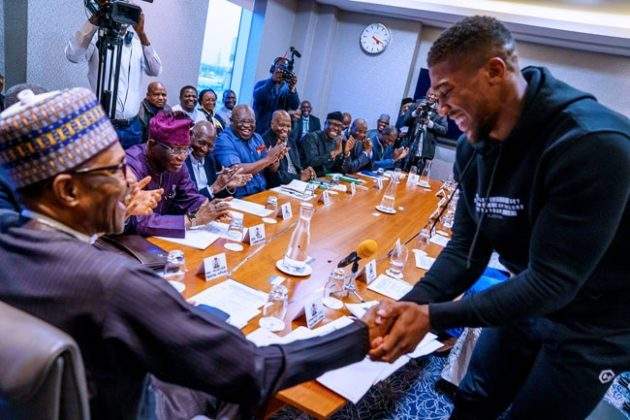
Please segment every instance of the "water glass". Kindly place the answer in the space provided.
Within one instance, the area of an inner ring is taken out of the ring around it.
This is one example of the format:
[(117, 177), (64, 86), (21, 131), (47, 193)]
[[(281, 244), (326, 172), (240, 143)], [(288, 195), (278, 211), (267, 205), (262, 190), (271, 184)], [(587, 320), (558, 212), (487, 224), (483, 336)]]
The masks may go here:
[(237, 212), (231, 212), (231, 218), (228, 230), (228, 236), (233, 240), (239, 241), (242, 240), (243, 230), (243, 220), (244, 216), (243, 213)]
[(398, 241), (391, 253), (390, 258), (390, 266), (386, 272), (389, 276), (399, 279), (403, 279), (403, 270), (408, 257), (408, 251), (406, 247), (399, 242)]
[(285, 327), (284, 318), (286, 314), (288, 305), (288, 289), (282, 284), (275, 284), (272, 288), (268, 295), (268, 299), (262, 309), (262, 316), (259, 321), (260, 327), (273, 332), (282, 331)]

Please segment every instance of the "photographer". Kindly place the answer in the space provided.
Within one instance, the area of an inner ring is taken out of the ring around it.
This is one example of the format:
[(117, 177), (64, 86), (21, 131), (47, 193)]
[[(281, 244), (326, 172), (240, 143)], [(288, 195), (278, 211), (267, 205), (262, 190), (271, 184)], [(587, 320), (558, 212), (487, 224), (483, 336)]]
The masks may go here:
[(437, 105), (430, 93), (426, 98), (421, 99), (415, 107), (412, 106), (407, 112), (401, 127), (408, 127), (408, 133), (406, 138), (403, 142), (410, 152), (402, 168), (408, 171), (412, 166), (416, 166), (421, 172), (427, 160), (431, 160), (435, 157), (436, 141), (436, 136), (442, 136), (446, 135), (448, 128), (446, 117), (440, 116), (437, 112)]
[[(149, 76), (159, 76), (162, 66), (160, 59), (152, 47), (144, 30), (144, 14), (141, 13), (138, 23), (128, 28), (122, 43), (121, 60), (115, 119), (129, 119), (135, 116), (143, 96), (144, 85), (142, 74)], [(99, 63), (99, 53), (96, 42), (93, 38), (99, 27), (106, 24), (106, 7), (109, 0), (99, 0), (100, 8), (84, 25), (82, 29), (69, 39), (65, 49), (66, 58), (73, 63), (88, 62), (88, 77), (91, 89), (96, 93)]]
[(294, 110), (299, 107), (300, 102), (296, 87), (297, 81), (297, 76), (291, 70), (290, 60), (285, 57), (277, 57), (269, 70), (272, 75), (269, 79), (258, 81), (255, 85), (253, 95), (253, 107), (256, 117), (256, 132), (261, 134), (266, 132), (270, 127), (271, 120), (273, 112), (277, 110)]

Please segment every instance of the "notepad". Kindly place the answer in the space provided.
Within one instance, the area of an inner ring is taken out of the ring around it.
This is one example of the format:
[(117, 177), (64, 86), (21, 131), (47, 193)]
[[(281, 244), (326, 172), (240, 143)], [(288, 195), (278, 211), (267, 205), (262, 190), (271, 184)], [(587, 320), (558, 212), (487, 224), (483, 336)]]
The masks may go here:
[(415, 258), (416, 267), (425, 270), (429, 270), (435, 261), (435, 258), (428, 256), (425, 251), (420, 250), (416, 249), (413, 249), (414, 254)]

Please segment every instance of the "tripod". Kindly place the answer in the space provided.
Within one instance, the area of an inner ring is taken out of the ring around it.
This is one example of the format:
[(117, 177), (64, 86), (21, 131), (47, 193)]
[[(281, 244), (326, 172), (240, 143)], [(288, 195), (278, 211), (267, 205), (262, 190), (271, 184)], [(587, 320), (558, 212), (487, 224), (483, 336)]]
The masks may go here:
[(120, 30), (108, 28), (101, 28), (99, 31), (97, 44), (99, 55), (99, 62), (97, 80), (97, 89), (96, 93), (105, 112), (111, 120), (115, 119), (118, 95), (118, 87), (120, 72), (123, 37)]

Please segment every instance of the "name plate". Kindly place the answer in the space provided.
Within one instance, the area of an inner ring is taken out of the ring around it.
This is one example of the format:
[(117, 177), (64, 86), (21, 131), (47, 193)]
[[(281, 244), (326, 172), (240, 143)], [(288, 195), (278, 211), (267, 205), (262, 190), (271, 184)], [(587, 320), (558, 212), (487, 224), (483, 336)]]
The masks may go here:
[(290, 202), (288, 202), (281, 205), (281, 216), (283, 220), (287, 220), (292, 218), (293, 215), (292, 211), (292, 207)]
[(247, 229), (244, 240), (251, 245), (257, 245), (265, 242), (266, 238), (265, 233), (265, 228), (264, 224), (260, 224), (251, 227)]
[(227, 262), (225, 253), (221, 253), (208, 257), (204, 258), (204, 266), (205, 280), (209, 281), (228, 274)]
[(304, 309), (307, 326), (310, 329), (312, 329), (320, 323), (325, 317), (325, 313), (324, 308), (321, 301), (321, 296), (317, 296), (307, 300), (305, 304)]
[(364, 270), (364, 274), (365, 280), (368, 285), (374, 281), (377, 277), (377, 271), (376, 260), (372, 258), (365, 266)]

